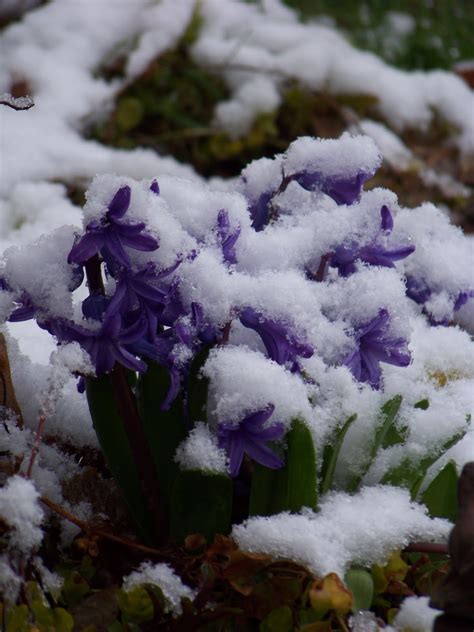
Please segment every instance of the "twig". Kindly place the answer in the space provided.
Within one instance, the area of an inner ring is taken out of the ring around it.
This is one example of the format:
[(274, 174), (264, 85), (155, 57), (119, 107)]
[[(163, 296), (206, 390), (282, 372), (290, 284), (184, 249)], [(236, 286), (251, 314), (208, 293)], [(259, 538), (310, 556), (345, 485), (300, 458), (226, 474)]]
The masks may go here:
[(96, 535), (104, 539), (110, 540), (123, 546), (151, 555), (157, 556), (166, 559), (172, 559), (159, 550), (110, 533), (102, 529), (94, 527), (81, 520), (62, 507), (58, 505), (45, 496), (41, 496), (40, 501), (51, 510), (64, 518), (81, 529), (85, 533), (89, 535)]
[(32, 475), (33, 468), (39, 449), (43, 433), (46, 420), (46, 417), (44, 413), (40, 413), (34, 442), (31, 453), (30, 459), (27, 470), (26, 475), (27, 478), (30, 479)]
[(32, 98), (28, 96), (14, 97), (8, 93), (0, 94), (0, 105), (5, 105), (15, 110), (19, 111), (23, 110), (27, 110), (34, 106), (34, 102)]
[(334, 613), (334, 614), (337, 621), (343, 632), (349, 632), (349, 629), (346, 624), (341, 615), (337, 612)]
[(412, 552), (433, 554), (437, 554), (448, 555), (448, 545), (440, 543), (418, 542), (410, 544), (404, 548), (403, 552)]

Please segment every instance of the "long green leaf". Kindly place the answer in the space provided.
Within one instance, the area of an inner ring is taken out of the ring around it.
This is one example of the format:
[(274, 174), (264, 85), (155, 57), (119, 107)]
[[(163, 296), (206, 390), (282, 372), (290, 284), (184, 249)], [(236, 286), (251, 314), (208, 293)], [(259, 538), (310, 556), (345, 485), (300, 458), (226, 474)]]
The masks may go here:
[(140, 531), (142, 537), (148, 542), (153, 542), (153, 535), (154, 531), (151, 517), (143, 497), (138, 473), (128, 441), (122, 418), (119, 413), (113, 393), (111, 379), (108, 375), (95, 378), (86, 378), (86, 393), (94, 428), (107, 463), (115, 481), (121, 492)]
[(147, 372), (141, 375), (138, 381), (137, 390), (138, 407), (144, 430), (149, 446), (164, 498), (168, 503), (172, 486), (179, 470), (178, 466), (174, 459), (177, 448), (186, 435), (182, 401), (179, 395), (168, 411), (162, 411), (161, 406), (166, 396), (170, 383), (170, 378), (166, 368), (155, 363), (149, 363)]
[(342, 427), (339, 431), (333, 444), (327, 443), (323, 452), (323, 463), (321, 473), (321, 478), (320, 493), (323, 494), (328, 492), (332, 485), (338, 457), (346, 434), (352, 424), (357, 419), (357, 413), (348, 418)]
[(450, 460), (432, 481), (421, 496), (421, 501), (428, 509), (431, 516), (445, 518), (452, 522), (456, 522), (458, 512), (457, 501), (457, 494), (458, 474), (456, 464)]
[(394, 443), (399, 442), (399, 436), (397, 432), (393, 432), (395, 428), (394, 424), (402, 401), (402, 397), (398, 395), (387, 401), (381, 408), (381, 418), (382, 422), (375, 433), (374, 439), (369, 456), (357, 476), (353, 477), (348, 486), (348, 491), (355, 492), (359, 487), (363, 478), (370, 468), (381, 447), (385, 448)]
[(207, 405), (209, 382), (208, 378), (202, 376), (200, 373), (209, 355), (210, 347), (206, 346), (197, 354), (192, 363), (190, 368), (188, 382), (187, 407), (190, 420), (194, 423), (198, 421), (207, 421)]
[(406, 487), (410, 490), (412, 498), (416, 498), (427, 471), (445, 452), (451, 448), (462, 439), (468, 430), (468, 425), (449, 439), (436, 450), (418, 461), (414, 461), (408, 457), (402, 460), (400, 464), (385, 474), (380, 483), (396, 486)]
[(249, 516), (270, 516), (285, 511), (288, 507), (288, 467), (287, 465), (277, 470), (273, 470), (257, 463), (256, 462), (252, 476), (249, 506)]
[(316, 453), (312, 436), (309, 429), (305, 423), (299, 419), (295, 419), (288, 435), (287, 465), (288, 469), (288, 509), (293, 512), (298, 512), (303, 507), (308, 507), (316, 509), (317, 503), (317, 472)]
[(232, 504), (232, 480), (227, 474), (209, 473), (197, 470), (180, 471), (173, 486), (171, 501), (171, 519), (170, 530), (172, 537), (181, 542), (188, 534), (201, 533), (211, 542), (216, 533), (226, 534), (230, 532)]

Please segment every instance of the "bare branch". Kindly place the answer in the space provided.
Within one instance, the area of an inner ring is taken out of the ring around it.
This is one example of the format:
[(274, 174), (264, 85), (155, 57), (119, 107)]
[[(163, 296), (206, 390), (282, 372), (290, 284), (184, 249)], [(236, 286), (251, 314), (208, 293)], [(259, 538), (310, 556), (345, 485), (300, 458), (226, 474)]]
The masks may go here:
[(23, 110), (27, 110), (34, 106), (34, 100), (29, 96), (14, 97), (8, 93), (0, 94), (0, 105), (5, 105), (15, 110), (19, 111)]

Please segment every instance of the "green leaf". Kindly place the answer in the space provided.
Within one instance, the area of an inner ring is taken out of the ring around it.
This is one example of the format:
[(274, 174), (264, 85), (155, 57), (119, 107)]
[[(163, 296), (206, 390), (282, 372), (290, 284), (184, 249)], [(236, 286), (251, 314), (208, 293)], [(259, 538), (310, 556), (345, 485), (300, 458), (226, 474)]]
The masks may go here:
[(428, 409), (430, 404), (428, 399), (425, 398), (415, 403), (414, 407), (419, 409), (426, 410)]
[(141, 122), (145, 113), (143, 105), (139, 99), (132, 97), (126, 97), (119, 100), (116, 111), (116, 120), (117, 124), (121, 130), (126, 132), (138, 126)]
[(458, 512), (457, 503), (457, 493), (458, 475), (456, 466), (453, 461), (449, 461), (431, 482), (424, 492), (421, 498), (421, 502), (426, 505), (431, 516), (445, 518), (452, 522), (456, 522)]
[(380, 448), (386, 448), (393, 444), (402, 442), (403, 438), (394, 425), (402, 401), (402, 397), (398, 395), (389, 400), (382, 406), (380, 415), (382, 422), (375, 433), (374, 439), (369, 456), (362, 468), (359, 474), (352, 479), (348, 486), (348, 491), (354, 492), (358, 489), (363, 478), (376, 458)]
[(69, 612), (62, 608), (54, 608), (52, 611), (54, 619), (54, 628), (55, 632), (72, 632), (74, 626), (74, 622), (73, 618)]
[(286, 464), (282, 468), (275, 470), (266, 467), (255, 462), (252, 476), (249, 507), (249, 515), (270, 516), (284, 511), (288, 506), (288, 465)]
[(271, 611), (262, 621), (260, 625), (260, 632), (290, 632), (294, 629), (292, 611), (289, 606), (282, 606)]
[(188, 381), (188, 408), (189, 416), (192, 422), (207, 420), (207, 406), (209, 379), (203, 376), (199, 373), (206, 362), (209, 355), (210, 347), (206, 346), (198, 353), (191, 364)]
[(374, 582), (371, 573), (365, 569), (351, 568), (346, 572), (344, 580), (346, 585), (351, 591), (353, 595), (353, 612), (356, 612), (360, 610), (368, 610), (372, 604), (374, 593)]
[(27, 632), (30, 628), (29, 621), (29, 610), (27, 605), (23, 604), (23, 605), (14, 606), (8, 609), (6, 620), (6, 625), (5, 632)]
[(172, 487), (180, 469), (174, 459), (177, 448), (187, 435), (183, 420), (183, 407), (181, 398), (178, 396), (167, 411), (162, 411), (161, 406), (167, 394), (170, 384), (170, 376), (166, 368), (155, 363), (150, 362), (146, 373), (140, 375), (137, 387), (137, 398), (139, 413), (161, 487), (160, 491), (169, 505)]
[(292, 512), (296, 512), (300, 511), (302, 507), (309, 507), (316, 510), (317, 502), (317, 476), (316, 453), (312, 436), (309, 429), (305, 423), (299, 419), (295, 419), (287, 436), (288, 444), (287, 458), (288, 478), (288, 500), (287, 509)]
[(74, 571), (67, 574), (65, 578), (61, 593), (64, 602), (68, 607), (72, 607), (79, 603), (91, 590), (87, 581), (77, 572)]
[(380, 483), (397, 486), (406, 487), (410, 489), (412, 500), (416, 497), (428, 470), (445, 452), (451, 448), (463, 438), (467, 431), (469, 426), (465, 426), (461, 431), (457, 433), (434, 451), (418, 461), (414, 461), (408, 457), (402, 460), (400, 464), (386, 473)]
[(127, 504), (143, 538), (149, 543), (153, 542), (154, 529), (150, 514), (142, 494), (138, 473), (128, 441), (123, 421), (120, 414), (114, 396), (110, 376), (106, 375), (96, 378), (86, 378), (86, 394), (94, 428), (109, 468)]
[(321, 478), (320, 493), (322, 494), (326, 493), (330, 490), (333, 483), (334, 475), (339, 454), (346, 434), (352, 424), (358, 416), (355, 414), (348, 418), (342, 427), (338, 432), (334, 443), (326, 443), (323, 453), (323, 463), (321, 471)]
[(210, 473), (199, 470), (186, 470), (179, 472), (172, 490), (170, 519), (170, 533), (176, 540), (181, 541), (190, 534), (199, 533), (203, 534), (209, 542), (213, 540), (215, 533), (227, 534), (230, 530), (232, 505), (232, 480), (227, 474)]
[(154, 608), (152, 600), (146, 589), (142, 586), (135, 586), (131, 591), (119, 590), (117, 596), (120, 609), (127, 623), (142, 623), (153, 620), (154, 615)]

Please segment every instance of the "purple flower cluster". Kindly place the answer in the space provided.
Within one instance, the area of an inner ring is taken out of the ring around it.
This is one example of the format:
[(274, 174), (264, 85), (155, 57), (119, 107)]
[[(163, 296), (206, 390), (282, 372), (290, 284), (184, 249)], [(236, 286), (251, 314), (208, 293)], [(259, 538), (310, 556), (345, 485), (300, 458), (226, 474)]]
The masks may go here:
[(319, 191), (329, 196), (339, 204), (351, 205), (359, 200), (364, 183), (375, 174), (371, 171), (361, 170), (350, 176), (328, 176), (318, 170), (308, 169), (291, 174), (282, 176), (282, 181), (277, 188), (262, 192), (257, 198), (250, 201), (249, 212), (252, 219), (252, 227), (258, 232), (264, 229), (271, 219), (272, 201), (279, 193), (283, 192), (292, 181), (296, 182), (307, 191)]
[(130, 205), (131, 191), (130, 186), (123, 186), (117, 191), (109, 205), (104, 218), (100, 220), (93, 220), (87, 225), (85, 235), (73, 246), (68, 259), (69, 263), (83, 264), (96, 254), (100, 253), (112, 272), (118, 265), (130, 269), (131, 262), (125, 247), (142, 251), (155, 251), (158, 247), (158, 241), (152, 236), (144, 232), (145, 223), (131, 223), (122, 220)]
[[(82, 311), (86, 321), (82, 324), (61, 317), (43, 316), (25, 293), (16, 301), (19, 305), (9, 317), (12, 322), (36, 317), (39, 325), (54, 335), (60, 344), (78, 342), (88, 353), (98, 375), (109, 373), (117, 363), (133, 371), (147, 371), (146, 358), (158, 362), (168, 368), (171, 378), (171, 387), (163, 406), (169, 406), (179, 390), (182, 378), (182, 367), (177, 367), (173, 357), (173, 350), (176, 345), (182, 343), (195, 350), (201, 341), (215, 339), (215, 333), (207, 330), (201, 306), (193, 304), (188, 329), (184, 324), (187, 315), (179, 295), (178, 280), (173, 274), (182, 262), (180, 258), (168, 269), (159, 269), (152, 260), (138, 267), (132, 261), (129, 251), (153, 252), (160, 246), (158, 240), (146, 231), (145, 223), (126, 221), (131, 199), (131, 188), (123, 185), (115, 194), (101, 219), (95, 219), (88, 223), (84, 235), (77, 239), (68, 256), (68, 263), (73, 267), (74, 291), (81, 283), (86, 269), (90, 294), (82, 303)], [(101, 262), (105, 263), (106, 274), (115, 280), (114, 295), (108, 296), (103, 288), (100, 267)], [(228, 232), (223, 237), (223, 250), (231, 253), (236, 237)], [(154, 180), (149, 190), (159, 196), (159, 184)], [(224, 217), (221, 221), (222, 232), (227, 231)]]

